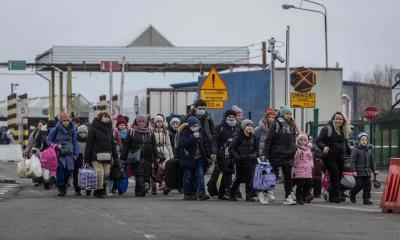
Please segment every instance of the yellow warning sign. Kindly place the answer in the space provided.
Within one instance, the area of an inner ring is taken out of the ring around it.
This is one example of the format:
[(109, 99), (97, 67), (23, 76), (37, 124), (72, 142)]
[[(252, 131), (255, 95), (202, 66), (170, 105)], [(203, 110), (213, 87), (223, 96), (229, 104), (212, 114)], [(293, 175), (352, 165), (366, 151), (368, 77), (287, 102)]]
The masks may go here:
[(201, 87), (201, 90), (207, 89), (208, 90), (212, 90), (216, 89), (221, 90), (227, 90), (227, 88), (224, 82), (219, 74), (216, 70), (215, 68), (212, 68), (209, 73), (207, 77), (203, 83)]
[(222, 101), (206, 101), (207, 105), (207, 108), (210, 109), (220, 109), (224, 108), (224, 102)]
[(290, 104), (291, 108), (315, 108), (316, 102), (316, 96), (315, 92), (302, 93), (300, 92), (294, 92), (290, 93)]

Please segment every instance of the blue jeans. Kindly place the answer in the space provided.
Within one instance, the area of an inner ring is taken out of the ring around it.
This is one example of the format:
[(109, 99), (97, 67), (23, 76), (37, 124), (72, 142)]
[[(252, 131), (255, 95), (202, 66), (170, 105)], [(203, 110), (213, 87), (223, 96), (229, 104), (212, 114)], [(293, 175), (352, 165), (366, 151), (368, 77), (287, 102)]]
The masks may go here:
[(204, 169), (203, 165), (201, 164), (197, 164), (195, 168), (184, 168), (183, 171), (183, 182), (184, 194), (188, 196), (193, 196), (194, 194), (193, 190), (193, 186), (196, 186), (198, 192), (200, 196), (202, 195), (206, 195), (205, 190)]
[(69, 177), (71, 176), (72, 172), (72, 170), (68, 170), (68, 169), (63, 167), (63, 165), (59, 163), (56, 174), (56, 186), (59, 188), (66, 188), (66, 187), (68, 183)]

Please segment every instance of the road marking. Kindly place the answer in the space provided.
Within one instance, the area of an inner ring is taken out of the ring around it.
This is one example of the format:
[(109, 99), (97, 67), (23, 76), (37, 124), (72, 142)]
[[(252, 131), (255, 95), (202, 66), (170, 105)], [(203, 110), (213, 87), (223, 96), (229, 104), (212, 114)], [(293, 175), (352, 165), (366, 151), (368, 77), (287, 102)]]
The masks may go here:
[(326, 205), (312, 204), (308, 204), (311, 206), (315, 207), (330, 208), (339, 209), (350, 210), (366, 212), (375, 212), (377, 213), (382, 211), (379, 209), (372, 209), (356, 207), (338, 206), (330, 205)]

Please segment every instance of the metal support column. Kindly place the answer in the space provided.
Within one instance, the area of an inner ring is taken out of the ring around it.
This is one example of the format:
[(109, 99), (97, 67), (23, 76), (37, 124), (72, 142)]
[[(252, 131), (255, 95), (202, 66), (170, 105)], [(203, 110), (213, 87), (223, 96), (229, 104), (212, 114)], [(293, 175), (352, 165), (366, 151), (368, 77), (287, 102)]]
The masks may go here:
[(55, 116), (55, 71), (52, 67), (51, 71), (50, 88), (50, 92), (49, 107), (50, 119), (54, 120)]
[(73, 67), (69, 66), (67, 68), (67, 112), (70, 113), (72, 112), (72, 68)]
[(63, 98), (64, 100), (63, 87), (64, 86), (63, 79), (63, 72), (59, 72), (59, 111), (60, 113), (64, 111), (64, 107), (63, 102), (64, 104)]

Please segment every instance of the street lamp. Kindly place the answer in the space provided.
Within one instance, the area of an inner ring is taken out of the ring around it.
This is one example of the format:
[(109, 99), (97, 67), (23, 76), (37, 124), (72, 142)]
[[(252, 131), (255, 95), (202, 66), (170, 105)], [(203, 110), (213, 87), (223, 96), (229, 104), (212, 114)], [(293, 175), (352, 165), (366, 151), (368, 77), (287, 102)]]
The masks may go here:
[(303, 0), (305, 1), (322, 7), (324, 10), (323, 12), (317, 10), (299, 7), (297, 7), (293, 5), (288, 4), (284, 4), (283, 3), (282, 8), (286, 10), (293, 9), (295, 9), (307, 11), (321, 14), (324, 16), (325, 40), (325, 64), (327, 69), (328, 67), (328, 48), (327, 23), (327, 12), (326, 8), (323, 4), (316, 2), (308, 0)]

